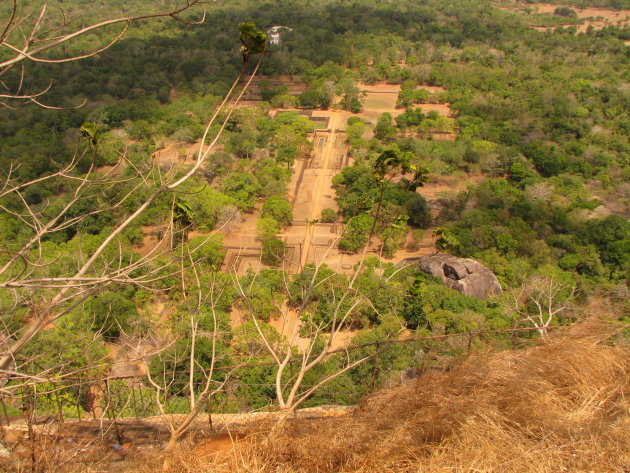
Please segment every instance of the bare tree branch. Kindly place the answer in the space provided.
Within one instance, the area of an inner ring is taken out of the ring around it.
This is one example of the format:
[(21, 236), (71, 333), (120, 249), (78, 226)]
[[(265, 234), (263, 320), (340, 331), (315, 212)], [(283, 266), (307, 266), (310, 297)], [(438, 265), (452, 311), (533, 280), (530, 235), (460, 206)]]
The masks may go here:
[(576, 292), (576, 288), (568, 285), (563, 284), (553, 278), (537, 276), (523, 283), (521, 287), (512, 291), (508, 296), (510, 301), (509, 309), (513, 311), (522, 321), (528, 322), (536, 328), (542, 339), (547, 336), (548, 330), (556, 315), (569, 309), (569, 303)]
[[(206, 12), (204, 11), (200, 20), (194, 21), (183, 20), (179, 15), (187, 10), (204, 3), (200, 0), (186, 0), (183, 5), (166, 11), (137, 15), (123, 16), (98, 22), (64, 33), (54, 35), (50, 33), (66, 30), (69, 24), (64, 13), (61, 9), (62, 19), (61, 24), (52, 24), (47, 30), (43, 27), (53, 22), (47, 13), (48, 5), (47, 0), (43, 5), (31, 27), (26, 29), (26, 22), (32, 17), (32, 13), (21, 13), (17, 0), (13, 0), (13, 4), (10, 15), (0, 35), (0, 52), (5, 50), (10, 57), (0, 62), (0, 76), (25, 61), (51, 64), (77, 61), (95, 56), (109, 49), (123, 38), (132, 23), (142, 20), (170, 17), (181, 23), (190, 24), (199, 24), (205, 22)], [(105, 44), (85, 53), (59, 58), (41, 56), (45, 53), (52, 52), (58, 47), (87, 34), (117, 26), (122, 26), (119, 32)], [(30, 94), (21, 92), (24, 79), (24, 73), (23, 68), (20, 74), (19, 85), (16, 90), (0, 95), (0, 105), (10, 108), (8, 101), (22, 101), (33, 103), (43, 108), (60, 109), (64, 108), (43, 104), (39, 98), (51, 89), (52, 82), (43, 90)], [(67, 108), (82, 107), (84, 103)], [(18, 46), (19, 36), (22, 40), (22, 44)]]
[[(76, 291), (87, 290), (91, 287), (98, 288), (117, 282), (144, 284), (152, 279), (144, 280), (140, 277), (131, 277), (130, 274), (140, 266), (133, 263), (120, 270), (105, 274), (100, 277), (88, 276), (88, 272), (92, 270), (95, 263), (102, 258), (105, 251), (121, 234), (133, 222), (162, 194), (174, 191), (191, 177), (199, 168), (218, 140), (242, 96), (251, 83), (253, 75), (257, 72), (264, 57), (262, 53), (255, 66), (253, 74), (239, 93), (235, 95), (235, 90), (246, 68), (246, 63), (232, 85), (229, 93), (219, 107), (206, 127), (196, 163), (184, 176), (164, 182), (150, 193), (146, 200), (141, 204), (113, 230), (106, 237), (95, 250), (81, 265), (73, 276), (44, 280), (40, 278), (24, 279), (20, 282), (14, 278), (0, 283), (0, 287), (11, 289), (23, 287), (58, 288), (58, 293), (37, 310), (37, 314), (32, 322), (20, 335), (7, 352), (0, 355), (0, 369), (6, 369), (15, 355), (47, 325), (67, 312), (59, 308), (66, 300), (72, 300)], [(28, 209), (37, 229), (30, 241), (14, 254), (24, 255), (58, 224), (60, 220), (76, 202), (83, 191), (91, 182), (88, 178), (79, 180), (79, 185), (73, 198), (57, 215), (44, 224)], [(229, 107), (219, 129), (209, 146), (204, 150), (204, 144), (215, 121), (230, 100), (235, 100)], [(23, 186), (4, 183), (4, 193), (18, 193)], [(20, 256), (13, 255), (0, 269), (0, 275), (7, 271)], [(56, 176), (66, 176), (61, 170)]]

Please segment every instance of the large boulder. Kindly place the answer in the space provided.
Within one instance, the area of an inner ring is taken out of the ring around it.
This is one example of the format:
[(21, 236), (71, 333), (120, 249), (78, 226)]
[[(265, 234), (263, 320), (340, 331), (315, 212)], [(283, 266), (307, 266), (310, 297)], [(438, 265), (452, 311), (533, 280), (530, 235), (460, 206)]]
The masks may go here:
[(502, 290), (501, 286), (495, 275), (488, 269), (480, 263), (474, 260), (466, 258), (461, 258), (446, 254), (438, 254), (425, 257), (420, 260), (420, 268), (424, 271), (434, 276), (442, 278), (445, 284), (449, 287), (465, 295), (474, 297), (480, 299), (485, 299), (494, 294), (500, 294)]

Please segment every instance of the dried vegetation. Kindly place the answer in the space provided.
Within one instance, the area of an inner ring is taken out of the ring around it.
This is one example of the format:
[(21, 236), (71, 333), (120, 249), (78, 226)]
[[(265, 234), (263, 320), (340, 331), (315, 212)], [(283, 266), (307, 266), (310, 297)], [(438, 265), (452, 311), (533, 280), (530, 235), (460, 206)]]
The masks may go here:
[(259, 425), (255, 432), (223, 434), (214, 438), (189, 438), (167, 453), (158, 447), (112, 457), (101, 449), (65, 468), (54, 468), (47, 471), (152, 473), (162, 471), (173, 473), (217, 473), (222, 472), (273, 473), (402, 472), (431, 473), (461, 472), (524, 473), (627, 473), (630, 469), (630, 352), (628, 326), (602, 322), (602, 318), (592, 318), (564, 333), (554, 332), (545, 340), (521, 350), (476, 352), (450, 371), (427, 373), (414, 381), (370, 396), (351, 416), (290, 420), (280, 431), (273, 431), (271, 424)]
[(205, 471), (308, 472), (555, 472), (626, 472), (630, 470), (630, 423), (628, 390), (630, 383), (630, 360), (627, 347), (627, 337), (619, 336), (619, 328), (592, 320), (575, 328), (568, 334), (549, 337), (547, 341), (520, 351), (484, 352), (472, 356), (452, 371), (426, 374), (414, 382), (374, 395), (351, 417), (294, 422), (270, 437), (268, 431), (256, 433), (238, 442), (233, 450), (225, 450), (215, 456), (191, 455), (194, 449), (182, 454), (173, 471), (199, 472)]

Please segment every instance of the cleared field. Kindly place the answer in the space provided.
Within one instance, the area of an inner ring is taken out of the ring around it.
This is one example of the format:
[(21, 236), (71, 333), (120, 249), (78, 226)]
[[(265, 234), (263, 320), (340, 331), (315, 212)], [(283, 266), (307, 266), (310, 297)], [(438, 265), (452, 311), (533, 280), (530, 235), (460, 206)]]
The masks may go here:
[[(515, 1), (512, 8), (500, 7), (509, 11), (524, 11), (526, 8), (531, 10), (535, 13), (543, 13), (553, 15), (554, 11), (559, 7), (568, 7), (575, 11), (579, 19), (587, 20), (582, 24), (576, 25), (578, 33), (585, 33), (591, 26), (596, 29), (601, 29), (610, 26), (627, 27), (630, 23), (630, 10), (616, 10), (592, 7), (580, 8), (568, 5), (560, 5), (540, 3), (523, 4)], [(542, 31), (554, 30), (556, 26), (531, 26), (535, 29)], [(564, 25), (564, 27), (575, 26), (570, 24)]]
[[(595, 29), (602, 29), (607, 26), (609, 26), (609, 23), (602, 21), (588, 21), (583, 24), (579, 25), (566, 25), (562, 26), (565, 28), (572, 26), (577, 26), (577, 33), (586, 33), (591, 25)], [(550, 26), (547, 27), (543, 26), (532, 26), (532, 28), (541, 31), (553, 31), (558, 27)]]
[(294, 339), (294, 346), (298, 346), (302, 350), (308, 349), (310, 341), (309, 339), (300, 337), (299, 334), (294, 336), (296, 328), (299, 330), (300, 318), (297, 310), (289, 309), (286, 305), (282, 309), (283, 316), (275, 318), (270, 318), (269, 325), (276, 329), (280, 334), (290, 340)]
[(369, 111), (378, 111), (394, 113), (399, 111), (394, 109), (396, 104), (397, 98), (397, 94), (389, 94), (367, 93), (364, 99), (364, 110)]
[(579, 18), (583, 19), (592, 18), (597, 19), (601, 17), (604, 21), (611, 23), (615, 23), (618, 21), (623, 21), (627, 22), (627, 15), (630, 14), (630, 10), (617, 10), (605, 9), (593, 7), (579, 8), (568, 5), (560, 5), (540, 3), (524, 4), (517, 4), (519, 5), (528, 7), (536, 12), (541, 13), (552, 13), (559, 7), (565, 6), (574, 10), (577, 14)]
[(378, 84), (367, 84), (359, 82), (357, 85), (362, 91), (370, 93), (393, 93), (397, 94), (400, 90), (400, 85), (398, 84), (376, 83)]
[[(253, 78), (249, 89), (246, 93), (245, 99), (260, 99), (261, 83), (267, 82), (269, 89), (275, 89), (281, 86), (285, 86), (288, 88), (287, 93), (291, 95), (299, 95), (307, 89), (307, 83), (301, 82), (297, 76), (278, 76), (274, 77), (258, 75)], [(250, 76), (245, 76), (243, 80), (245, 81), (249, 80)]]
[[(396, 104), (401, 85), (393, 84), (373, 84), (371, 85), (360, 83), (357, 85), (365, 94), (363, 101), (363, 110), (358, 115), (366, 121), (370, 123), (375, 124), (382, 113), (388, 112), (393, 116), (397, 116), (403, 113), (405, 109), (396, 109)], [(418, 105), (424, 112), (435, 111), (444, 116), (452, 116), (452, 111), (449, 103), (423, 103)], [(420, 85), (417, 89), (426, 89), (432, 94), (438, 94), (445, 91), (443, 87), (436, 86)]]
[(418, 107), (420, 107), (424, 113), (430, 112), (431, 111), (435, 111), (441, 115), (446, 117), (452, 116), (452, 110), (450, 104), (446, 103), (428, 103), (424, 104), (419, 104)]
[(400, 89), (400, 85), (390, 84), (376, 84), (370, 85), (359, 83), (358, 86), (364, 93), (363, 104), (363, 110), (357, 115), (369, 123), (375, 124), (382, 113), (388, 112), (394, 116), (401, 114), (404, 110), (395, 108)]

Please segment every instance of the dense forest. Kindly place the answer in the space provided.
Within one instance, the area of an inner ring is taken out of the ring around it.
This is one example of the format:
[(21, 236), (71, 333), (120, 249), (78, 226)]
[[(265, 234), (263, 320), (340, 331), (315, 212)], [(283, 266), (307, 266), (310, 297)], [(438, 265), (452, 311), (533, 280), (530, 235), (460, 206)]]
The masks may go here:
[[(29, 95), (51, 88), (38, 99), (46, 108), (25, 100), (2, 101), (0, 111), (0, 168), (9, 183), (39, 180), (72, 163), (72, 171), (0, 195), (0, 265), (12, 264), (0, 274), (0, 348), (7, 351), (60, 289), (55, 281), (74, 275), (95, 250), (172, 175), (183, 176), (192, 165), (191, 146), (205, 138), (206, 125), (243, 68), (237, 24), (252, 21), (263, 32), (278, 24), (287, 27), (279, 44), (268, 44), (256, 84), (260, 97), (254, 105), (220, 113), (205, 142), (217, 135), (218, 145), (204, 165), (175, 192), (163, 192), (109, 244), (85, 274), (96, 279), (122, 265), (133, 269), (85, 289), (74, 287), (56, 308), (54, 323), (14, 354), (16, 371), (62, 379), (65, 372), (100, 377), (109, 369), (103, 361), (120, 340), (162, 340), (163, 350), (146, 363), (154, 377), (170, 369), (180, 382), (167, 386), (167, 410), (181, 412), (192, 365), (225, 367), (260, 364), (240, 371), (234, 388), (212, 398), (227, 411), (261, 408), (276, 401), (276, 372), (270, 344), (300, 355), (270, 323), (285, 310), (297, 310), (302, 320), (300, 336), (311, 339), (316, 353), (341, 323), (356, 346), (407, 336), (419, 337), (528, 326), (521, 313), (536, 312), (533, 303), (513, 304), (513, 295), (541, 277), (558, 285), (555, 303), (572, 307), (557, 314), (552, 325), (567, 325), (580, 317), (581, 308), (603, 299), (620, 308), (616, 316), (626, 321), (630, 271), (630, 113), (630, 27), (613, 25), (579, 34), (567, 27), (545, 32), (532, 28), (533, 17), (479, 0), (359, 1), (240, 0), (208, 4), (203, 23), (199, 9), (184, 12), (180, 22), (168, 17), (134, 22), (125, 36), (99, 55), (68, 63), (24, 63), (24, 69), (12, 68), (0, 77), (3, 87)], [(344, 126), (351, 164), (335, 171), (332, 182), (339, 211), (325, 208), (317, 218), (346, 228), (336, 245), (343, 254), (359, 256), (371, 241), (381, 251), (354, 264), (352, 275), (310, 263), (293, 272), (281, 264), (288, 248), (283, 234), (294, 220), (289, 189), (297, 164), (313, 153), (312, 135), (317, 125), (299, 111), (336, 110), (354, 114)], [(391, 345), (375, 364), (357, 362), (370, 353), (371, 345), (345, 356), (329, 355), (305, 374), (300, 393), (338, 369), (344, 372), (307, 397), (304, 404), (355, 403), (362, 395), (416, 365), (443, 366), (465, 352), (461, 346), (421, 342)], [(432, 250), (477, 260), (495, 273), (505, 294), (484, 301), (461, 294), (414, 266), (396, 267), (401, 250), (409, 252), (428, 234), (435, 235)], [(224, 269), (229, 236), (224, 230), (234, 216), (258, 216), (255, 227), (264, 269), (237, 274)], [(83, 2), (59, 2), (80, 25), (147, 8), (144, 2)], [(396, 114), (383, 113), (375, 123), (358, 117), (365, 101), (359, 85), (400, 84)], [(48, 60), (78, 54), (115, 39), (121, 27), (107, 27), (46, 52)], [(149, 227), (173, 233), (166, 250), (144, 265), (141, 251)], [(462, 183), (442, 193), (432, 205), (422, 192), (431, 182)], [(176, 147), (182, 162), (162, 169), (154, 156), (165, 148)], [(571, 7), (630, 8), (625, 0), (579, 1)], [(499, 333), (474, 343), (506, 347), (522, 343)], [(450, 105), (449, 117), (421, 109), (427, 101)], [(274, 80), (288, 77), (303, 88), (294, 93)], [(196, 337), (198, 332), (221, 334), (218, 342)], [(230, 317), (242, 312), (243, 324), (236, 328)], [(0, 5), (0, 18), (9, 17), (10, 4)], [(71, 395), (82, 400), (88, 394), (77, 387)], [(455, 135), (453, 140), (432, 139), (438, 133)], [(0, 49), (0, 61), (12, 56), (11, 50)], [(40, 1), (21, 2), (26, 9), (38, 6)], [(220, 382), (228, 378), (227, 368), (216, 376)], [(204, 384), (201, 373), (194, 381), (197, 390)], [(269, 112), (280, 107), (293, 110), (274, 115)], [(51, 228), (34, 237), (51, 220)]]

